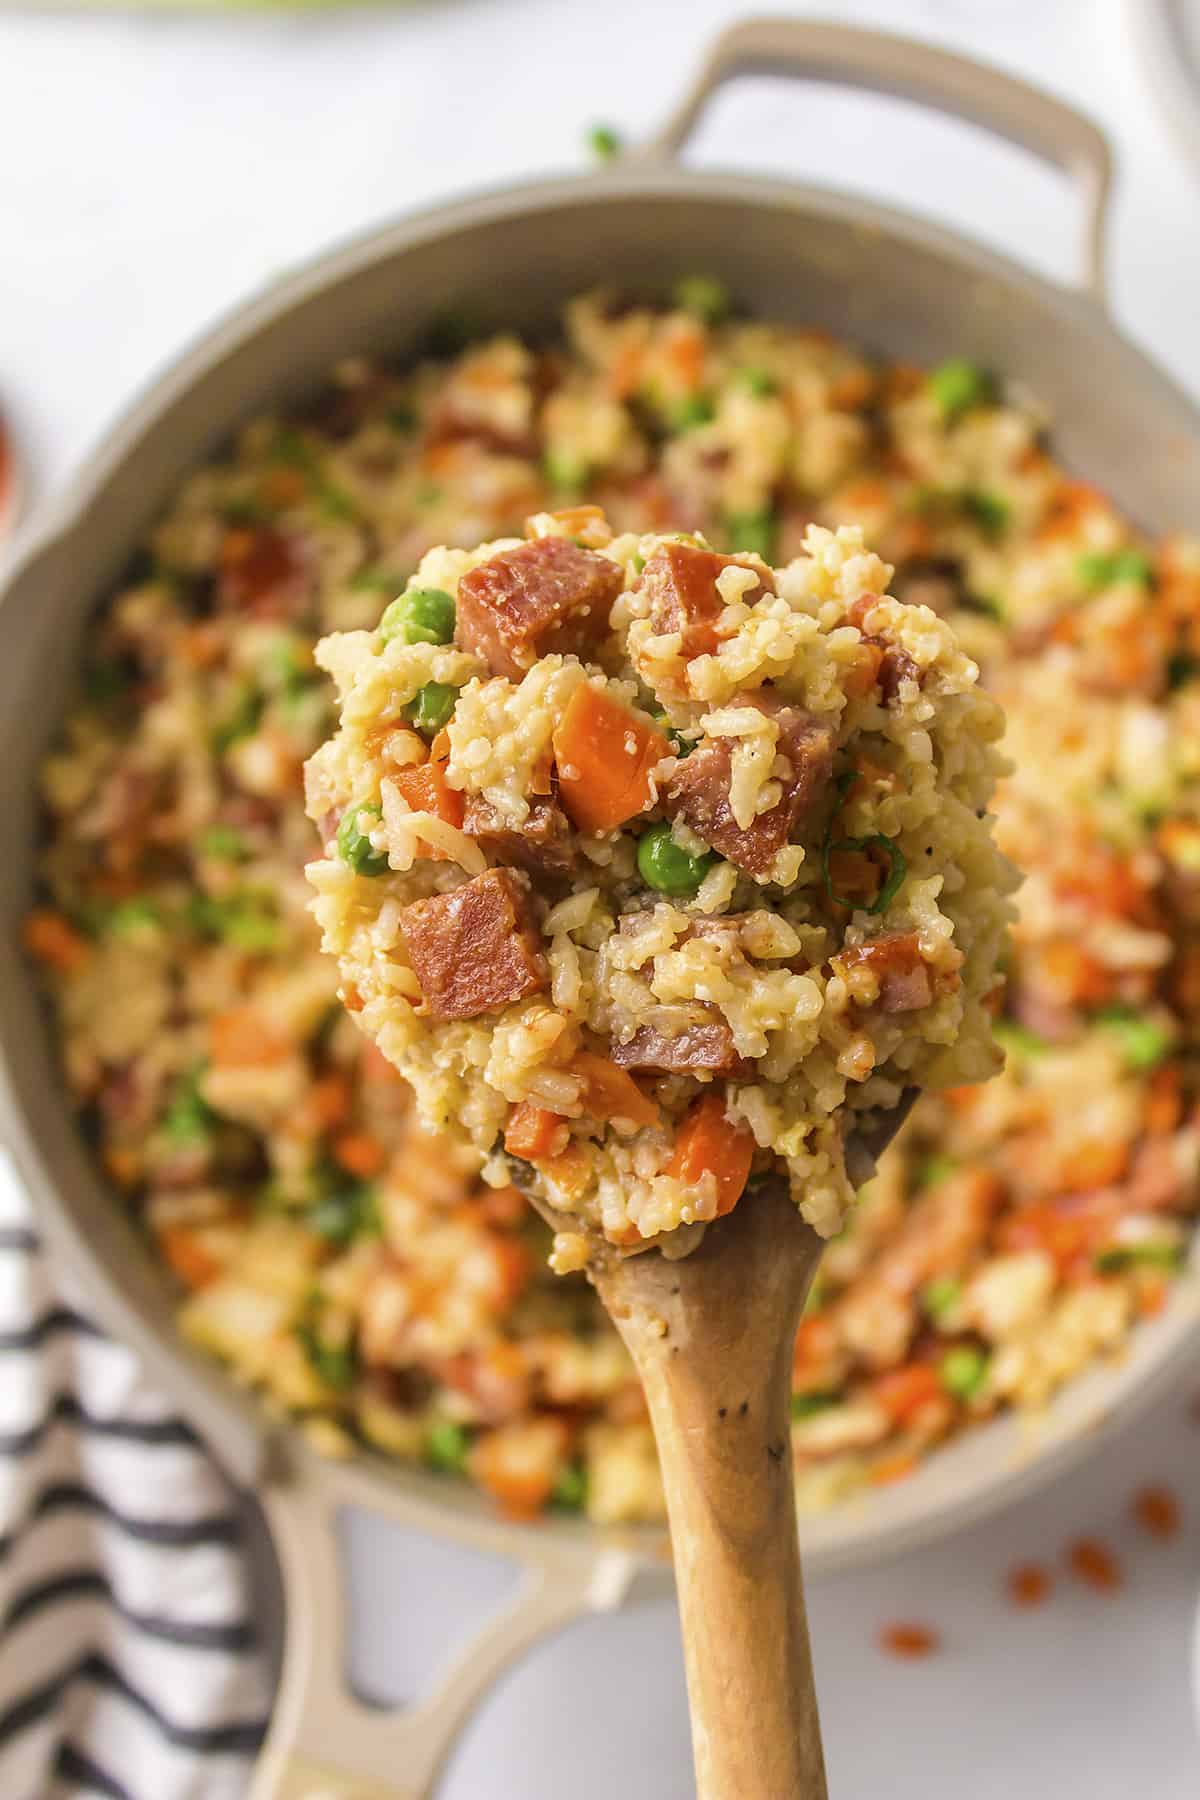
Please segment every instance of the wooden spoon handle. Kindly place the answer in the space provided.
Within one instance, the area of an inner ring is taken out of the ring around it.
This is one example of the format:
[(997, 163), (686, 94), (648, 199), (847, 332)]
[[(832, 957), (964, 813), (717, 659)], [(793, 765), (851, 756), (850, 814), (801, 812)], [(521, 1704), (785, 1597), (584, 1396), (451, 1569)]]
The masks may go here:
[(789, 1425), (791, 1346), (764, 1383), (760, 1367), (754, 1387), (729, 1382), (719, 1394), (698, 1393), (695, 1382), (679, 1379), (667, 1358), (654, 1358), (641, 1371), (659, 1447), (673, 1546), (691, 1714), (698, 1800), (825, 1800), (827, 1790), (799, 1557)]
[(597, 1284), (639, 1370), (657, 1439), (673, 1546), (691, 1714), (698, 1800), (825, 1800), (827, 1790), (801, 1576), (790, 1435), (791, 1364), (796, 1323), (821, 1246), (788, 1202), (757, 1197), (752, 1212), (680, 1264), (649, 1255)]

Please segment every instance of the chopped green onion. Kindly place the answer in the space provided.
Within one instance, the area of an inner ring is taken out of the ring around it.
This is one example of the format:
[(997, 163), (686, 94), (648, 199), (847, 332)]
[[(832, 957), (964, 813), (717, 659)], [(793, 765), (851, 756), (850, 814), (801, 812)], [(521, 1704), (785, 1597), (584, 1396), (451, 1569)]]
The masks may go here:
[(1158, 1021), (1118, 1005), (1100, 1010), (1095, 1016), (1096, 1021), (1114, 1040), (1127, 1066), (1131, 1071), (1140, 1072), (1152, 1069), (1169, 1053), (1173, 1036)]
[(374, 849), (369, 838), (370, 823), (365, 831), (360, 827), (359, 820), (378, 821), (383, 816), (379, 803), (359, 803), (348, 808), (343, 815), (336, 834), (336, 846), (340, 856), (358, 875), (374, 877), (386, 874), (389, 862), (386, 853)]
[(945, 1276), (931, 1279), (921, 1288), (920, 1297), (922, 1306), (927, 1315), (937, 1324), (942, 1323), (957, 1307), (961, 1298), (962, 1288), (960, 1281), (953, 1277)]
[[(900, 889), (907, 874), (907, 864), (899, 845), (885, 834), (873, 834), (866, 836), (825, 842), (822, 853), (822, 872), (825, 887), (831, 902), (874, 915), (885, 911)], [(867, 906), (855, 897), (844, 898), (834, 893), (828, 860), (833, 853), (848, 852), (866, 853), (874, 848), (882, 849), (889, 859), (889, 872), (871, 904)]]
[(551, 1492), (550, 1500), (553, 1507), (565, 1511), (582, 1512), (586, 1505), (588, 1490), (587, 1470), (582, 1463), (574, 1462), (566, 1465), (560, 1473)]
[(430, 682), (420, 688), (412, 701), (403, 709), (404, 715), (420, 734), (433, 736), (447, 724), (454, 713), (459, 691), (455, 685), (435, 682)]
[(321, 1336), (316, 1315), (316, 1305), (310, 1302), (307, 1315), (294, 1326), (294, 1334), (301, 1347), (310, 1366), (326, 1386), (341, 1391), (348, 1389), (353, 1383), (359, 1367), (356, 1348), (352, 1339), (340, 1345), (329, 1345)]
[(938, 405), (946, 422), (953, 422), (970, 409), (987, 403), (994, 398), (995, 390), (994, 382), (987, 372), (966, 358), (956, 357), (948, 360), (932, 371), (928, 379), (929, 391)]
[(302, 473), (308, 480), (322, 508), (329, 517), (342, 519), (354, 517), (356, 509), (349, 495), (326, 478), (321, 454), (300, 432), (293, 429), (284, 429), (278, 433), (272, 452), (273, 459)]
[(988, 1355), (981, 1349), (968, 1345), (958, 1345), (946, 1351), (939, 1364), (939, 1374), (943, 1386), (948, 1393), (962, 1400), (971, 1400), (981, 1392), (986, 1382), (989, 1364)]
[(777, 531), (775, 515), (769, 506), (756, 512), (732, 515), (726, 521), (726, 534), (732, 550), (757, 554), (769, 565), (774, 551)]
[(264, 706), (263, 696), (252, 683), (246, 682), (240, 687), (232, 709), (225, 719), (214, 728), (211, 741), (215, 754), (223, 754), (235, 743), (254, 734), (258, 727)]
[(587, 461), (576, 452), (548, 446), (543, 455), (543, 472), (550, 485), (564, 494), (579, 494), (583, 489), (589, 474)]
[(111, 934), (126, 937), (136, 936), (148, 929), (155, 929), (162, 921), (161, 910), (157, 904), (145, 896), (132, 896), (115, 904), (108, 915), (107, 928)]
[(608, 124), (597, 123), (589, 128), (586, 139), (587, 147), (598, 161), (605, 163), (613, 161), (620, 153), (622, 146), (621, 136), (615, 128)]
[(377, 1235), (380, 1229), (377, 1194), (372, 1184), (344, 1178), (334, 1171), (324, 1177), (332, 1183), (310, 1208), (306, 1215), (307, 1224), (321, 1237), (332, 1244), (343, 1246), (362, 1236)]
[(1077, 558), (1075, 566), (1077, 579), (1091, 593), (1116, 585), (1131, 585), (1149, 588), (1153, 583), (1153, 566), (1150, 557), (1142, 550), (1132, 547), (1110, 552), (1081, 552)]
[(639, 553), (634, 553), (630, 560), (632, 569), (636, 575), (640, 575), (646, 566), (646, 559)]
[(432, 1468), (444, 1473), (461, 1473), (465, 1467), (470, 1446), (470, 1437), (464, 1427), (451, 1421), (446, 1420), (435, 1423), (429, 1430), (424, 1447), (425, 1460)]
[(691, 313), (708, 326), (718, 325), (730, 312), (730, 297), (727, 289), (721, 281), (708, 275), (698, 274), (681, 278), (675, 285), (672, 297), (677, 308)]
[(930, 1186), (938, 1184), (956, 1172), (960, 1165), (957, 1159), (944, 1153), (934, 1153), (923, 1160), (917, 1171), (917, 1181), (922, 1186)]
[(1162, 1270), (1173, 1274), (1181, 1269), (1184, 1262), (1184, 1252), (1181, 1245), (1159, 1241), (1113, 1246), (1095, 1253), (1094, 1265), (1099, 1273), (1118, 1273), (1141, 1267)]
[(276, 949), (281, 941), (282, 927), (273, 895), (247, 889), (219, 897), (195, 892), (189, 899), (187, 910), (188, 921), (196, 932), (227, 942), (248, 953), (260, 953)]
[(792, 1417), (798, 1420), (808, 1418), (838, 1405), (842, 1399), (841, 1393), (834, 1390), (815, 1390), (807, 1392), (793, 1393), (791, 1401)]

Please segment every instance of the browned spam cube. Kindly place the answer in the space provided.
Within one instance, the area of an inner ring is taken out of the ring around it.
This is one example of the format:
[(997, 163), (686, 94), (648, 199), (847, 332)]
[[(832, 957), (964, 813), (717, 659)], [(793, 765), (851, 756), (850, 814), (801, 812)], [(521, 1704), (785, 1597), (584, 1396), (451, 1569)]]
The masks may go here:
[(575, 654), (584, 660), (593, 655), (608, 630), (608, 616), (624, 580), (617, 563), (564, 537), (552, 536), (531, 541), (496, 556), (465, 574), (458, 584), (456, 637), (460, 646), (480, 657), (493, 673), (519, 681), (538, 659), (550, 653)]
[(575, 861), (569, 823), (561, 807), (550, 797), (534, 795), (529, 798), (529, 816), (519, 827), (508, 824), (493, 805), (481, 795), (470, 795), (466, 803), (463, 830), (476, 840), (488, 855), (505, 865), (516, 865), (536, 876), (551, 878), (568, 874)]
[(649, 621), (655, 636), (678, 632), (681, 637), (681, 653), (685, 659), (714, 652), (719, 642), (715, 628), (726, 605), (715, 584), (724, 568), (734, 564), (752, 569), (764, 590), (774, 592), (774, 580), (767, 569), (746, 558), (725, 555), (681, 543), (662, 545), (647, 561), (638, 586), (650, 599)]
[(489, 869), (452, 892), (411, 903), (402, 911), (400, 925), (409, 962), (418, 979), (429, 1015), (442, 1020), (464, 1019), (494, 1011), (547, 987), (548, 972), (526, 877), (505, 869)]
[(776, 718), (779, 726), (778, 751), (791, 763), (791, 773), (782, 781), (783, 795), (775, 807), (757, 816), (745, 830), (738, 825), (730, 805), (732, 741), (720, 738), (702, 741), (671, 776), (663, 802), (671, 817), (679, 817), (714, 850), (757, 879), (768, 875), (777, 853), (820, 802), (832, 773), (833, 737), (830, 728), (803, 711), (759, 690), (734, 697), (731, 706), (754, 706)]

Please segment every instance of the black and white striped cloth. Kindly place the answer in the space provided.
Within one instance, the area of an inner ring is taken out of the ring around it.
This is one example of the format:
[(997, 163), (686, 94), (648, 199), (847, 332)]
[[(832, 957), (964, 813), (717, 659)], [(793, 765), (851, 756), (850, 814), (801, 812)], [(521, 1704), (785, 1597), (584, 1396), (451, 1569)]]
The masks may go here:
[(234, 1495), (188, 1427), (148, 1384), (132, 1352), (105, 1336), (40, 1243), (27, 1197), (0, 1153), (0, 1797), (4, 1800), (232, 1800), (244, 1794), (268, 1708), (267, 1674), (253, 1616), (252, 1588)]

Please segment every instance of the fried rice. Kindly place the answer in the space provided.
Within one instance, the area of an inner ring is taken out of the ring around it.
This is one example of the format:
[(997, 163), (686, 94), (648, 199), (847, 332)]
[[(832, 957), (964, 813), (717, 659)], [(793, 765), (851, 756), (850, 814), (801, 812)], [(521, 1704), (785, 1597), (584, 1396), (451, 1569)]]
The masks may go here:
[(645, 1410), (625, 1354), (581, 1278), (547, 1271), (548, 1234), (517, 1192), (482, 1185), (451, 1144), (416, 1130), (405, 1085), (337, 1008), (333, 966), (320, 955), (302, 868), (313, 852), (300, 768), (332, 729), (332, 698), (312, 648), (328, 632), (370, 630), (429, 550), (519, 534), (524, 518), (586, 501), (602, 506), (615, 532), (701, 531), (716, 548), (784, 565), (802, 553), (809, 526), (862, 523), (868, 547), (893, 566), (892, 594), (945, 618), (1005, 709), (1014, 771), (997, 794), (998, 844), (1026, 873), (997, 1030), (1008, 1059), (996, 1080), (925, 1097), (827, 1250), (796, 1348), (794, 1446), (802, 1505), (904, 1477), (931, 1448), (1009, 1405), (1036, 1406), (1098, 1357), (1118, 1354), (1137, 1320), (1158, 1310), (1184, 1262), (1198, 1200), (1197, 1033), (1200, 1013), (1200, 542), (1180, 536), (1149, 544), (1105, 497), (1054, 464), (1037, 407), (958, 358), (931, 372), (889, 363), (795, 326), (730, 318), (712, 283), (682, 304), (636, 304), (592, 294), (570, 304), (558, 344), (492, 338), (398, 369), (354, 359), (291, 416), (258, 419), (185, 484), (89, 632), (80, 695), (45, 771), (44, 892), (25, 935), (52, 994), (65, 1074), (98, 1158), (180, 1285), (182, 1328), (333, 1452), (363, 1438), (391, 1453), (467, 1473), (510, 1511), (581, 1507), (596, 1521), (658, 1517), (662, 1504)]

